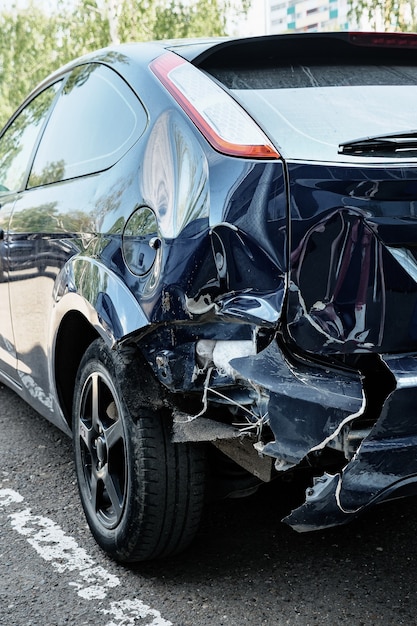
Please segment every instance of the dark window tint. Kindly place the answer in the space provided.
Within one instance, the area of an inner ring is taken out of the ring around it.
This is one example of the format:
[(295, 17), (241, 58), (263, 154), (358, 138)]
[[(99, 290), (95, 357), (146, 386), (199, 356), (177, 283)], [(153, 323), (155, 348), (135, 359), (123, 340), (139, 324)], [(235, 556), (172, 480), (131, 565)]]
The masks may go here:
[(29, 161), (40, 131), (45, 120), (60, 83), (57, 83), (40, 94), (25, 107), (15, 119), (0, 139), (0, 192), (11, 191), (16, 191), (22, 188)]
[(265, 67), (229, 69), (215, 69), (211, 71), (212, 75), (230, 89), (244, 89), (253, 90), (262, 89), (307, 88), (343, 86), (388, 85), (417, 85), (417, 67), (412, 65), (394, 66), (348, 64), (338, 65), (324, 64), (316, 65), (307, 63), (303, 65), (291, 64), (286, 66), (278, 64), (274, 67)]
[(45, 131), (35, 159), (29, 182), (30, 187), (46, 184), (103, 170), (116, 163), (138, 138), (145, 128), (147, 119), (144, 109), (131, 89), (113, 70), (98, 64), (90, 64), (76, 68), (69, 77), (56, 104)]

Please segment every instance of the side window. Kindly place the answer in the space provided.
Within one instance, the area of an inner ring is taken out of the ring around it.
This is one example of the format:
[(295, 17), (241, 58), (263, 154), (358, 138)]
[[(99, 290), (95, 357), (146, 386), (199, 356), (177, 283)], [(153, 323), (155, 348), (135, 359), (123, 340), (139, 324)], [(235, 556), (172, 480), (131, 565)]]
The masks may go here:
[(38, 95), (22, 110), (5, 132), (0, 139), (0, 193), (20, 190), (23, 185), (30, 158), (39, 134), (60, 84), (56, 83)]
[(98, 64), (91, 64), (78, 67), (70, 75), (58, 99), (44, 133), (35, 159), (29, 181), (29, 188), (101, 171), (115, 164), (140, 136), (146, 127), (147, 119), (146, 113), (137, 97), (127, 84), (111, 68)]

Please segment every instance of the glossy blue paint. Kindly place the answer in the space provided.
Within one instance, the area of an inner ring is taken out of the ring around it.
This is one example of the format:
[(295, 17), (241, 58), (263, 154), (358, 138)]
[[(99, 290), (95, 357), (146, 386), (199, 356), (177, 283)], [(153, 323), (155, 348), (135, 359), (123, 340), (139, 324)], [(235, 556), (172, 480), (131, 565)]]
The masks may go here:
[[(93, 62), (109, 67), (115, 91), (119, 82), (131, 86), (127, 98), (139, 121), (126, 144), (105, 155), (90, 171), (81, 159), (76, 175), (65, 177), (65, 164), (54, 163), (29, 184), (32, 156), (26, 165), (24, 181), (12, 191), (0, 190), (0, 225), (5, 237), (0, 242), (0, 376), (46, 417), (66, 430), (78, 364), (90, 342), (98, 335), (123, 355), (149, 368), (160, 395), (154, 400), (174, 414), (174, 441), (187, 440), (187, 428), (175, 433), (176, 421), (196, 424), (191, 441), (211, 441), (234, 434), (229, 455), (238, 462), (236, 430), (253, 445), (244, 465), (257, 477), (259, 453), (269, 461), (272, 478), (300, 467), (313, 467), (316, 478), (303, 503), (286, 521), (301, 531), (345, 522), (373, 503), (416, 488), (416, 432), (414, 413), (417, 385), (417, 208), (417, 159), (340, 155), (332, 162), (278, 159), (268, 160), (227, 156), (212, 148), (189, 117), (148, 68), (151, 61), (166, 51), (163, 43), (124, 46), (90, 55), (65, 67), (35, 90), (21, 111), (47, 87), (59, 80), (54, 92), (61, 98), (69, 74), (80, 64), (86, 81)], [(415, 38), (403, 36), (404, 51), (383, 36), (377, 47), (346, 33), (171, 45), (171, 49), (220, 81), (227, 66), (250, 73), (262, 62), (274, 70), (287, 57), (297, 63), (311, 53), (317, 61), (333, 49), (336, 64), (391, 55), (396, 63), (417, 64)], [(206, 437), (203, 425), (216, 423), (215, 437)]]

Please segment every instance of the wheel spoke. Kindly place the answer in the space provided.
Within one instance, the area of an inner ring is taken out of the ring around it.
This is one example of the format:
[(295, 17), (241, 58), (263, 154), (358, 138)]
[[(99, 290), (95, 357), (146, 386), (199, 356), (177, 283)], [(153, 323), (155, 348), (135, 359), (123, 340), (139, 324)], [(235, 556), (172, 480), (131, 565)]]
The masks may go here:
[(91, 416), (93, 428), (98, 432), (101, 426), (99, 414), (99, 378), (97, 373), (93, 373), (91, 377)]
[(94, 465), (91, 469), (90, 487), (90, 491), (91, 503), (93, 510), (97, 512), (100, 508), (100, 504), (98, 501), (98, 492), (99, 494), (98, 485), (98, 479), (96, 470), (95, 470)]
[(105, 433), (107, 444), (108, 449), (111, 450), (118, 441), (123, 438), (123, 429), (120, 418), (115, 421), (115, 422), (105, 429)]
[(102, 476), (104, 485), (113, 508), (115, 516), (118, 520), (121, 513), (122, 507), (122, 497), (120, 493), (120, 489), (116, 483), (117, 477), (113, 477), (108, 470), (108, 464), (104, 471)]
[(92, 448), (92, 441), (93, 433), (92, 428), (88, 427), (84, 420), (80, 417), (79, 420), (79, 432), (81, 440), (82, 440), (89, 451), (91, 452)]

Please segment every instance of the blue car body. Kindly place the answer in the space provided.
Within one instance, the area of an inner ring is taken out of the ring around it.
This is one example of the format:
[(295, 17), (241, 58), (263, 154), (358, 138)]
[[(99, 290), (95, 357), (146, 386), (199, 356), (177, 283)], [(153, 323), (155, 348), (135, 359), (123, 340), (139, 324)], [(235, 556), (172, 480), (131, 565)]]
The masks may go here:
[[(298, 530), (316, 529), (347, 522), (372, 504), (417, 491), (417, 118), (411, 123), (398, 87), (407, 87), (408, 111), (417, 98), (417, 35), (328, 33), (324, 34), (126, 45), (98, 52), (71, 63), (40, 85), (6, 126), (0, 139), (1, 314), (0, 362), (1, 378), (54, 424), (69, 433), (74, 384), (81, 357), (95, 337), (146, 362), (156, 384), (136, 391), (153, 406), (169, 405), (173, 417), (172, 442), (212, 445), (250, 474), (252, 487), (300, 469), (309, 470), (305, 501), (284, 520)], [(74, 90), (96, 75), (108, 85), (111, 71), (138, 103), (123, 144), (106, 150), (90, 169), (88, 154), (58, 175), (47, 158), (36, 169), (53, 115), (50, 111), (40, 123), (21, 182), (10, 190), (1, 178), (8, 163), (6, 145), (8, 130), (32, 101), (52, 85), (58, 85), (50, 109), (75, 71)], [(266, 138), (270, 152), (234, 151), (213, 139), (192, 103), (183, 103), (178, 85), (172, 86), (160, 60), (185, 62), (247, 111)], [(390, 119), (375, 109), (363, 90), (382, 85), (397, 101), (398, 119)], [(350, 88), (358, 103), (351, 113), (371, 128), (360, 136), (344, 126)], [(298, 127), (288, 116), (301, 94), (304, 103)], [(335, 93), (341, 104), (328, 112), (323, 103)], [(391, 79), (376, 70), (389, 65)], [(285, 113), (280, 103), (287, 98)]]

